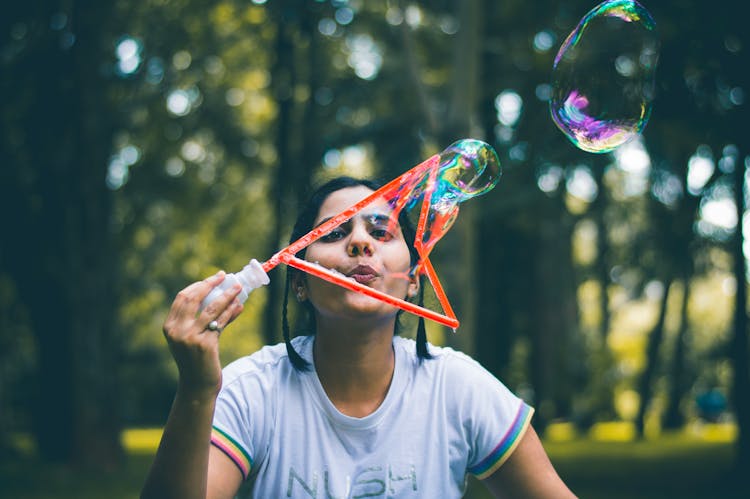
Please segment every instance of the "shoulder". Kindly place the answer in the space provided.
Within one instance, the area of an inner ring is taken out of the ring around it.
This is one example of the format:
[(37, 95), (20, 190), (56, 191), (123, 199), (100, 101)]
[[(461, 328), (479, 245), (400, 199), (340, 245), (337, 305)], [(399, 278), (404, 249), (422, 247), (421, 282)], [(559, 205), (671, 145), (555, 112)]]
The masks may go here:
[[(285, 344), (281, 343), (265, 346), (250, 355), (242, 357), (228, 364), (223, 370), (223, 386), (227, 387), (239, 381), (255, 378), (264, 378), (289, 375), (293, 372), (294, 368), (289, 360)], [(298, 337), (293, 339), (292, 343), (298, 351), (309, 341), (310, 337)]]
[[(437, 346), (428, 342), (428, 350), (432, 357), (423, 361), (422, 365), (426, 367), (438, 367), (442, 369), (460, 369), (473, 370), (478, 369), (485, 370), (478, 362), (468, 355), (462, 352), (449, 347)], [(418, 363), (419, 359), (416, 353), (416, 342), (412, 339), (396, 336), (394, 339), (394, 348), (401, 349), (406, 357), (412, 362)]]
[(395, 349), (399, 349), (403, 358), (414, 367), (415, 373), (421, 373), (431, 378), (440, 378), (451, 384), (461, 383), (466, 379), (485, 378), (496, 379), (480, 363), (467, 354), (449, 347), (442, 347), (428, 343), (428, 350), (433, 358), (420, 360), (416, 353), (416, 342), (412, 339), (396, 336), (393, 343)]

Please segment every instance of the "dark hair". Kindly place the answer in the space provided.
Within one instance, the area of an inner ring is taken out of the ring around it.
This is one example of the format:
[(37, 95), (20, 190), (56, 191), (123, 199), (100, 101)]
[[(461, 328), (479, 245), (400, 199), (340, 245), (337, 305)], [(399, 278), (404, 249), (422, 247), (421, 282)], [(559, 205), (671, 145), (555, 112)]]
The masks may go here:
[[(290, 239), (290, 244), (309, 232), (312, 228), (321, 206), (329, 195), (341, 189), (360, 186), (376, 191), (382, 185), (375, 181), (364, 179), (358, 179), (346, 176), (340, 176), (328, 181), (315, 190), (306, 204), (299, 214), (294, 226)], [(308, 370), (310, 366), (308, 361), (302, 358), (291, 344), (290, 330), (287, 314), (289, 291), (292, 277), (299, 271), (289, 265), (287, 269), (282, 310), (282, 331), (289, 358), (296, 370)], [(419, 256), (413, 244), (416, 233), (415, 228), (404, 209), (399, 215), (399, 223), (408, 247), (412, 267), (418, 263)], [(424, 319), (420, 316), (418, 320), (416, 343), (417, 356), (420, 360), (433, 358), (428, 351)], [(310, 335), (315, 334), (315, 321), (313, 307), (308, 301), (301, 304), (307, 315), (307, 326), (303, 331)], [(424, 294), (424, 280), (421, 275), (418, 296), (418, 304), (423, 306)], [(300, 258), (304, 258), (305, 248), (295, 255)], [(399, 325), (397, 320), (393, 334), (398, 334)]]

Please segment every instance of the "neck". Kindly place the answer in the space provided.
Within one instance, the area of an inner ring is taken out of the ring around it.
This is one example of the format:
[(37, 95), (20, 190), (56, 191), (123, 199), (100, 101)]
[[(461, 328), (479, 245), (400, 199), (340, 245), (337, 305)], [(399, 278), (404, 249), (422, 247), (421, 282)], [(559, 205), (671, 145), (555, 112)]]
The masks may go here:
[(317, 330), (314, 347), (316, 371), (323, 387), (332, 403), (344, 414), (356, 417), (363, 417), (375, 411), (384, 400), (390, 386), (395, 366), (395, 358), (392, 342), (395, 319), (374, 323), (370, 321), (328, 321), (324, 318), (316, 318)]

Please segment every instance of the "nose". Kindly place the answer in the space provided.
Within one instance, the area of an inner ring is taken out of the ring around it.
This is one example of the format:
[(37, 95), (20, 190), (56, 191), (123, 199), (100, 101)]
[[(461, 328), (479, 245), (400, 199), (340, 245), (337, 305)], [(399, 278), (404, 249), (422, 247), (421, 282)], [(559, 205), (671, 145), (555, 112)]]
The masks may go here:
[(352, 229), (347, 246), (347, 253), (350, 257), (361, 256), (359, 255), (370, 256), (373, 254), (373, 248), (371, 238), (366, 229), (360, 224), (356, 224)]

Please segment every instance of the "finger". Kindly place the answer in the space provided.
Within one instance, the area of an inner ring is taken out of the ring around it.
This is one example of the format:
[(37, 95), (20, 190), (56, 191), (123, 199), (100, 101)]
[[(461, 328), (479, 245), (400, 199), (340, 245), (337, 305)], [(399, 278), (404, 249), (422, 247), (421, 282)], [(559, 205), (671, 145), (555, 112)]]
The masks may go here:
[(195, 283), (188, 287), (189, 291), (189, 295), (191, 299), (195, 299), (200, 302), (214, 288), (220, 284), (226, 278), (226, 274), (222, 269), (215, 274)]
[(227, 325), (231, 324), (242, 312), (244, 309), (243, 303), (240, 303), (238, 299), (234, 299), (236, 300), (232, 304), (231, 308), (232, 314), (228, 320)]
[(237, 300), (235, 299), (232, 304), (231, 304), (223, 310), (219, 316), (215, 319), (209, 323), (208, 327), (204, 331), (204, 333), (216, 333), (220, 335), (221, 333), (231, 321), (233, 316), (235, 312), (235, 303)]
[(202, 280), (194, 282), (182, 290), (181, 293), (185, 296), (193, 296), (201, 292), (205, 289), (211, 289), (222, 282), (227, 274), (222, 269), (215, 274), (209, 276)]
[(194, 282), (180, 291), (175, 298), (167, 315), (163, 328), (165, 334), (169, 336), (179, 335), (180, 332), (187, 333), (188, 324), (185, 324), (186, 321), (194, 318), (200, 302), (197, 298), (201, 292), (201, 288), (206, 288), (211, 289), (222, 282), (225, 277), (224, 271), (220, 271), (215, 274), (201, 281)]
[(173, 303), (173, 308), (178, 313), (189, 307), (197, 301), (199, 302), (202, 298), (199, 297), (208, 292), (214, 287), (222, 282), (225, 277), (224, 271), (220, 271), (215, 274), (203, 280), (192, 283), (178, 293)]
[(190, 314), (194, 317), (197, 312), (201, 302), (210, 291), (224, 280), (226, 276), (225, 271), (220, 271), (215, 274), (204, 279), (193, 283), (182, 290), (175, 301), (177, 314)]
[(240, 293), (242, 289), (241, 285), (237, 283), (226, 290), (218, 297), (206, 306), (199, 315), (197, 320), (202, 321), (206, 324), (215, 319), (225, 311)]
[(223, 326), (221, 326), (217, 318), (208, 323), (208, 324), (202, 331), (202, 333), (211, 332), (215, 332), (219, 333), (223, 330)]

